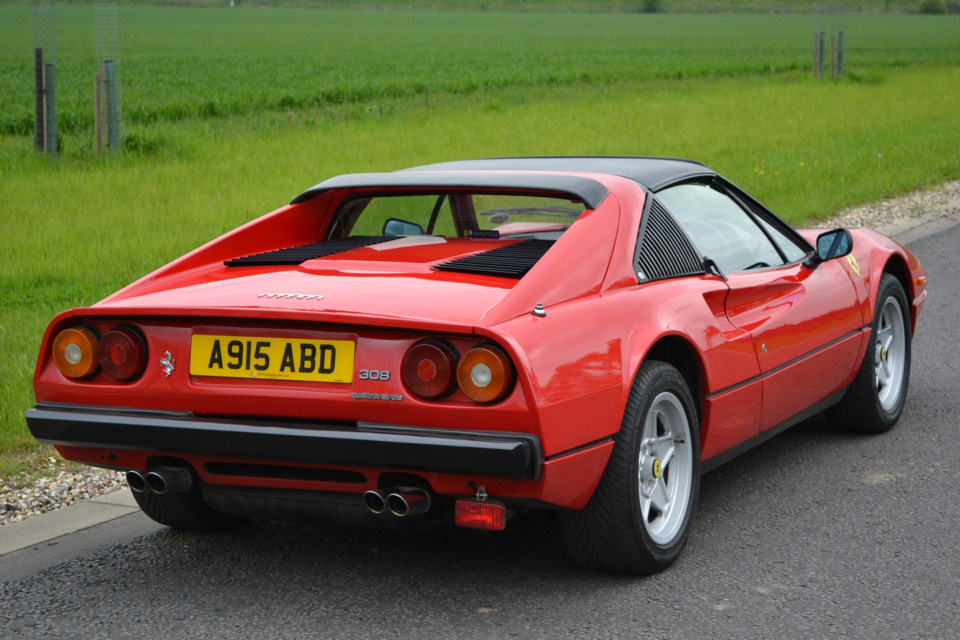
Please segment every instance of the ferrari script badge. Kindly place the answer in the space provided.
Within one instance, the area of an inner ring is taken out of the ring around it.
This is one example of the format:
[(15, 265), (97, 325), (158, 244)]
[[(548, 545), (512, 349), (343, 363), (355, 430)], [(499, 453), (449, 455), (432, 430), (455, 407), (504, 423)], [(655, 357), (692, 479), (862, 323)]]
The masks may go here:
[(324, 295), (306, 294), (282, 293), (260, 293), (257, 298), (293, 300), (311, 300), (318, 301), (323, 299)]
[(175, 361), (170, 351), (166, 351), (163, 358), (160, 361), (161, 367), (165, 375), (165, 377), (169, 377), (175, 368)]

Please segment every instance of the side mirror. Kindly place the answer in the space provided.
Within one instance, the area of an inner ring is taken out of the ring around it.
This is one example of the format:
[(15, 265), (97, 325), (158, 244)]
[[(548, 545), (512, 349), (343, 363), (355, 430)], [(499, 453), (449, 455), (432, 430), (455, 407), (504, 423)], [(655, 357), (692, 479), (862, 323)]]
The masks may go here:
[(853, 250), (853, 240), (852, 235), (849, 230), (842, 228), (838, 228), (823, 233), (818, 236), (816, 242), (816, 251), (803, 263), (809, 268), (815, 268), (817, 264), (829, 260), (847, 255)]
[(404, 220), (396, 218), (389, 218), (383, 225), (382, 235), (395, 237), (404, 236), (424, 235), (424, 229), (421, 225), (414, 222)]

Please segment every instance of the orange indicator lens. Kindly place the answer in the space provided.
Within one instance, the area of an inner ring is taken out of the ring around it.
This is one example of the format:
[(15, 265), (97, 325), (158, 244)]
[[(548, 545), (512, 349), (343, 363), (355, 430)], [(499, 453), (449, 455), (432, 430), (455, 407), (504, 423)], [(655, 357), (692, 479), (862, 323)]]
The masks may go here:
[(461, 389), (468, 398), (479, 403), (489, 403), (501, 400), (511, 391), (514, 383), (514, 372), (511, 364), (506, 355), (496, 347), (484, 345), (473, 348), (462, 357), (458, 366), (457, 375)]
[(53, 356), (55, 364), (62, 373), (71, 378), (83, 378), (95, 372), (98, 366), (98, 341), (95, 335), (88, 329), (84, 327), (72, 327), (62, 331), (54, 338), (53, 347)]

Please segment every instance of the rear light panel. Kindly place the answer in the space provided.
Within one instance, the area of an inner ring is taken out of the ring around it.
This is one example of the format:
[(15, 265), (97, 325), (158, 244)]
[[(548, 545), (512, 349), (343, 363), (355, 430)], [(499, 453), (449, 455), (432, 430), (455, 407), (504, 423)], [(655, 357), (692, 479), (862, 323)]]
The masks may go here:
[(506, 398), (515, 387), (516, 375), (512, 362), (503, 350), (491, 342), (484, 342), (470, 348), (461, 356), (453, 345), (445, 339), (431, 337), (420, 341), (407, 350), (401, 364), (401, 377), (406, 388), (417, 397), (427, 400), (439, 400), (448, 396), (458, 389), (467, 399), (480, 404), (488, 404), (498, 402)]
[(147, 367), (148, 353), (146, 342), (140, 330), (134, 326), (125, 324), (113, 327), (101, 336), (96, 327), (80, 325), (66, 328), (57, 333), (52, 342), (51, 353), (55, 365), (62, 374), (73, 379), (83, 379), (92, 377), (101, 372), (120, 382), (128, 382), (139, 378)]
[[(488, 340), (479, 342), (466, 336), (438, 336), (426, 337), (414, 343), (394, 342), (395, 346), (409, 345), (398, 362), (401, 384), (410, 397), (425, 401), (438, 402), (493, 404), (506, 400), (516, 386), (516, 371), (508, 355), (500, 346)], [(56, 367), (64, 376), (78, 381), (128, 383), (140, 379), (146, 370), (150, 356), (143, 328), (133, 323), (97, 319), (86, 324), (70, 326), (55, 334), (51, 344), (51, 355)], [(388, 334), (371, 337), (372, 344), (378, 344), (375, 358), (380, 367), (375, 371), (384, 377), (354, 379), (353, 383), (369, 384), (370, 379), (385, 382), (390, 379), (391, 342), (401, 336)], [(373, 388), (373, 393), (384, 394), (388, 389)], [(162, 344), (169, 348), (170, 335), (166, 335)], [(293, 335), (301, 337), (306, 333), (300, 331)], [(180, 330), (189, 329), (183, 323)]]

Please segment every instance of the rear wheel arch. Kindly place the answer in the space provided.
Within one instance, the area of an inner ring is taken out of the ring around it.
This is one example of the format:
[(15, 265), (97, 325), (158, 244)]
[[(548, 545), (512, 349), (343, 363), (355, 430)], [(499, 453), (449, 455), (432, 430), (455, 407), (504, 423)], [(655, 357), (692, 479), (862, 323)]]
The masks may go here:
[(583, 510), (558, 512), (561, 539), (568, 553), (575, 562), (586, 568), (644, 574), (656, 572), (671, 564), (680, 554), (687, 540), (699, 495), (700, 453), (696, 403), (682, 374), (673, 365), (647, 357), (640, 366), (632, 385), (621, 425), (614, 439), (614, 447), (601, 480)]
[(638, 368), (644, 361), (653, 360), (664, 362), (673, 366), (683, 377), (691, 393), (702, 424), (703, 411), (701, 390), (704, 386), (704, 368), (698, 351), (689, 341), (680, 336), (672, 335), (660, 338), (644, 356), (643, 360), (638, 364)]

